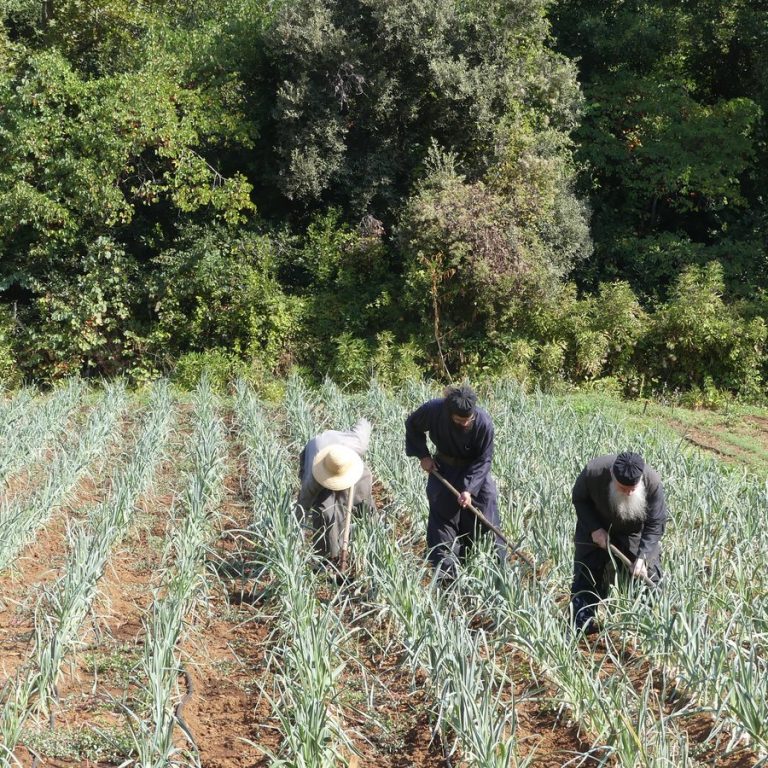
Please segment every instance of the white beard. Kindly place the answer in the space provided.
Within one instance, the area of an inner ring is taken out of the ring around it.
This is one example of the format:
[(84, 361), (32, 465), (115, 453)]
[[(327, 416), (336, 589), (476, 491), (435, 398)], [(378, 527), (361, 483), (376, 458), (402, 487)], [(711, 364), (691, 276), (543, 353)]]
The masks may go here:
[(609, 504), (618, 521), (622, 523), (632, 523), (641, 521), (645, 519), (646, 511), (646, 489), (642, 477), (634, 491), (628, 495), (621, 492), (612, 478), (609, 488)]

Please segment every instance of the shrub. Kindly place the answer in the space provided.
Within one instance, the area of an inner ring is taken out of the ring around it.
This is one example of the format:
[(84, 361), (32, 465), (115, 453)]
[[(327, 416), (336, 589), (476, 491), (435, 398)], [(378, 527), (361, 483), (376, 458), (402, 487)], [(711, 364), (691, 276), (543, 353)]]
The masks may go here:
[(377, 334), (375, 348), (373, 352), (372, 363), (373, 372), (377, 379), (388, 386), (399, 386), (410, 380), (417, 379), (422, 376), (423, 370), (418, 362), (420, 354), (416, 344), (412, 341), (401, 343), (396, 343), (394, 335), (391, 331), (386, 331)]
[(355, 337), (351, 333), (345, 332), (331, 340), (335, 349), (329, 373), (333, 379), (341, 384), (357, 388), (363, 387), (370, 378), (372, 373), (371, 358), (371, 349), (365, 340)]
[(286, 295), (277, 280), (273, 243), (268, 237), (223, 226), (207, 229), (191, 228), (184, 233), (178, 248), (164, 252), (156, 261), (157, 274), (153, 288), (154, 306), (157, 318), (152, 331), (152, 342), (155, 353), (168, 364), (189, 353), (210, 350), (227, 350), (250, 365), (257, 364), (267, 371), (283, 370), (290, 363), (292, 342), (297, 331), (301, 302)]
[[(516, 325), (525, 335), (538, 341), (542, 346), (553, 345), (560, 350), (558, 354), (562, 376), (570, 382), (578, 383), (589, 382), (608, 375), (625, 376), (631, 374), (635, 344), (644, 327), (645, 315), (628, 285), (620, 283), (602, 285), (597, 295), (579, 298), (575, 284), (568, 283), (526, 296), (518, 305)], [(551, 382), (555, 373), (552, 350), (540, 350), (533, 362), (534, 368), (542, 377), (542, 383)]]
[(24, 368), (31, 374), (48, 381), (75, 374), (115, 375), (136, 361), (137, 356), (143, 353), (143, 330), (140, 326), (138, 307), (146, 296), (144, 284), (139, 278), (139, 267), (136, 259), (128, 254), (123, 246), (109, 237), (97, 237), (80, 255), (77, 273), (52, 272), (45, 281), (31, 281), (37, 296), (25, 314), (25, 329), (20, 340)]
[(374, 347), (370, 339), (387, 329), (397, 328), (400, 339), (406, 330), (398, 315), (399, 308), (392, 297), (397, 295), (397, 277), (392, 268), (389, 252), (382, 240), (381, 223), (371, 217), (362, 220), (356, 228), (341, 221), (337, 211), (330, 209), (312, 220), (303, 239), (284, 250), (281, 262), (281, 273), (288, 273), (301, 299), (301, 317), (295, 352), (299, 362), (311, 370), (316, 378), (321, 379), (329, 372), (337, 378), (359, 380), (370, 375)]
[(767, 334), (765, 321), (759, 316), (748, 321), (740, 315), (737, 307), (723, 302), (723, 269), (717, 261), (703, 267), (691, 266), (681, 274), (669, 300), (651, 318), (639, 351), (638, 368), (649, 376), (658, 386), (686, 390), (696, 387), (702, 391), (714, 388), (727, 390), (745, 397), (760, 396), (762, 383), (761, 364)]
[(556, 246), (531, 226), (529, 219), (545, 213), (544, 195), (539, 199), (534, 212), (513, 203), (517, 199), (511, 188), (521, 197), (542, 182), (536, 177), (506, 173), (506, 185), (501, 185), (497, 174), (490, 183), (466, 180), (456, 169), (456, 157), (433, 146), (428, 159), (424, 178), (408, 202), (401, 218), (399, 246), (405, 258), (406, 279), (405, 306), (431, 330), (435, 352), (432, 356), (433, 369), (443, 375), (468, 374), (490, 350), (472, 352), (473, 340), (514, 336), (514, 315), (536, 311), (535, 302), (555, 291), (560, 278), (576, 258), (575, 252)]
[(230, 351), (218, 347), (200, 352), (190, 352), (181, 356), (173, 369), (172, 380), (183, 389), (191, 390), (196, 387), (201, 377), (205, 373), (214, 389), (220, 392), (226, 391), (231, 382), (238, 378), (251, 379), (248, 364), (238, 356)]
[(17, 365), (13, 343), (13, 320), (9, 312), (4, 308), (0, 307), (0, 387), (9, 389), (21, 385), (21, 373)]

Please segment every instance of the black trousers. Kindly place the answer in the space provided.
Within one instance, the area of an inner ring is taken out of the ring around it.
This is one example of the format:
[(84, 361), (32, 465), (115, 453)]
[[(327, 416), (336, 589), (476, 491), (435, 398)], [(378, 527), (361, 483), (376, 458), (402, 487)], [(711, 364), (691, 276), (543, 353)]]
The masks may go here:
[[(427, 485), (427, 493), (430, 511), (427, 526), (427, 541), (429, 562), (436, 568), (450, 575), (455, 575), (456, 563), (463, 562), (479, 535), (486, 534), (494, 537), (499, 558), (503, 564), (507, 552), (503, 541), (480, 522), (474, 513), (459, 506), (456, 497), (435, 477), (430, 475)], [(489, 476), (483, 485), (479, 494), (472, 499), (472, 504), (497, 528), (500, 524), (495, 480)], [(440, 471), (455, 488), (460, 476), (452, 478), (447, 471)]]
[[(606, 597), (610, 585), (606, 571), (611, 559), (609, 552), (593, 544), (590, 533), (577, 523), (574, 539), (574, 558), (571, 597), (581, 599), (584, 604), (590, 604)], [(636, 558), (640, 542), (640, 533), (625, 535), (613, 533), (610, 537), (610, 543), (615, 546), (633, 562)], [(662, 573), (660, 562), (660, 549), (658, 545), (654, 550), (647, 554), (646, 559), (649, 578), (657, 585), (661, 579)]]

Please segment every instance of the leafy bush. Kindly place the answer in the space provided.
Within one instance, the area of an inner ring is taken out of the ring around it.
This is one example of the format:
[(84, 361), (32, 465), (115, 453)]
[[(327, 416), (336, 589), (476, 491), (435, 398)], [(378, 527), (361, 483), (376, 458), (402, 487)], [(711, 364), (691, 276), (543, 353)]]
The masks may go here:
[(46, 278), (32, 280), (31, 285), (38, 295), (25, 313), (25, 329), (19, 341), (26, 371), (48, 381), (70, 375), (94, 373), (113, 375), (136, 363), (136, 357), (143, 353), (142, 335), (137, 308), (145, 297), (144, 287), (138, 279), (138, 264), (121, 245), (106, 237), (100, 237), (86, 247), (74, 274), (52, 273)]
[[(538, 175), (546, 175), (537, 163), (529, 163), (530, 174), (508, 169), (495, 175), (492, 184), (468, 181), (456, 170), (456, 157), (433, 146), (428, 159), (425, 177), (410, 200), (401, 218), (400, 245), (406, 264), (406, 304), (432, 333), (432, 367), (441, 376), (463, 375), (479, 364), (479, 356), (470, 350), (480, 340), (495, 339), (502, 344), (519, 334), (519, 318), (538, 311), (540, 303), (551, 301), (563, 272), (589, 251), (564, 251), (544, 239), (530, 221), (536, 211), (543, 217), (557, 218), (549, 207), (555, 204), (544, 195), (533, 203), (518, 206), (515, 201), (537, 184)], [(492, 352), (486, 348), (483, 357)]]
[(239, 378), (251, 380), (251, 373), (248, 364), (237, 355), (225, 349), (215, 348), (199, 352), (190, 352), (181, 356), (175, 366), (172, 375), (172, 380), (181, 387), (188, 390), (193, 390), (200, 380), (202, 375), (206, 374), (213, 388), (221, 392), (225, 391), (233, 381)]
[(18, 386), (21, 382), (21, 374), (16, 361), (13, 343), (13, 320), (9, 312), (0, 306), (0, 387), (10, 389)]
[(335, 349), (329, 371), (330, 376), (336, 381), (355, 388), (363, 387), (373, 374), (371, 362), (371, 351), (367, 342), (363, 339), (356, 337), (346, 332), (331, 339)]
[(333, 339), (335, 350), (328, 372), (332, 379), (354, 389), (367, 387), (372, 377), (389, 386), (397, 386), (407, 381), (420, 378), (424, 373), (417, 361), (419, 354), (417, 347), (411, 342), (397, 343), (392, 332), (384, 332), (377, 335), (374, 341), (357, 338), (346, 332)]
[(304, 238), (298, 240), (282, 254), (281, 273), (289, 273), (301, 301), (300, 331), (296, 335), (295, 357), (321, 380), (330, 371), (337, 371), (342, 380), (369, 378), (373, 349), (370, 339), (386, 329), (398, 328), (398, 338), (404, 338), (408, 333), (399, 315), (401, 309), (396, 302), (398, 277), (392, 268), (390, 254), (384, 243), (381, 223), (371, 217), (364, 218), (355, 229), (341, 221), (338, 211), (331, 209), (312, 219)]
[(538, 377), (538, 383), (545, 388), (550, 389), (556, 386), (563, 381), (565, 355), (566, 351), (565, 344), (561, 341), (549, 341), (541, 344), (534, 359)]
[(622, 281), (601, 284), (597, 296), (588, 298), (592, 327), (602, 335), (606, 342), (604, 368), (605, 373), (621, 376), (632, 373), (636, 347), (638, 342), (645, 332), (648, 322), (648, 315), (642, 308), (629, 283)]
[(530, 358), (532, 374), (541, 386), (551, 386), (559, 375), (568, 381), (577, 384), (595, 381), (604, 376), (632, 377), (635, 346), (645, 327), (646, 317), (631, 289), (626, 283), (603, 284), (598, 294), (579, 297), (575, 283), (549, 285), (546, 291), (539, 289), (529, 292), (517, 303), (514, 320), (515, 332), (532, 341), (536, 349)]
[(739, 315), (738, 308), (723, 301), (723, 269), (717, 261), (703, 267), (690, 267), (681, 274), (669, 301), (651, 316), (649, 326), (640, 346), (637, 368), (646, 373), (656, 385), (684, 391), (696, 387), (702, 391), (714, 388), (727, 390), (745, 397), (758, 397), (762, 390), (761, 366), (767, 333), (765, 321), (759, 316), (748, 321)]
[(184, 231), (177, 248), (163, 252), (155, 261), (157, 272), (152, 291), (152, 300), (156, 315), (150, 339), (154, 354), (168, 366), (176, 359), (191, 352), (225, 350), (252, 365), (259, 365), (266, 371), (280, 371), (290, 365), (301, 302), (285, 295), (276, 277), (275, 255), (272, 242), (268, 237), (221, 226), (208, 228), (192, 227)]
[(373, 372), (377, 379), (388, 386), (399, 386), (410, 380), (418, 379), (424, 373), (419, 363), (421, 355), (417, 345), (411, 342), (396, 343), (394, 334), (390, 331), (385, 331), (376, 335), (376, 341), (371, 361)]

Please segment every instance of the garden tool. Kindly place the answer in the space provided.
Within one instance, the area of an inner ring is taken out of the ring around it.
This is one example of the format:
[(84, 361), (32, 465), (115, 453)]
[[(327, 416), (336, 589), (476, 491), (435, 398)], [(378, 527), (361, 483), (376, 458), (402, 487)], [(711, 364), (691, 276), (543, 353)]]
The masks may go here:
[(343, 573), (346, 569), (348, 554), (349, 543), (354, 491), (354, 484), (348, 489), (348, 502), (341, 547), (339, 558), (339, 571)]
[[(629, 558), (615, 546), (609, 543), (610, 552), (622, 562), (631, 573), (633, 568), (633, 565)], [(658, 586), (647, 576), (643, 576), (641, 579), (643, 583), (654, 591)]]
[[(491, 531), (502, 540), (512, 553), (520, 557), (531, 569), (535, 571), (535, 565), (531, 558), (524, 554), (520, 549), (513, 546), (504, 535), (499, 528), (490, 522), (480, 510), (470, 504), (468, 508), (487, 529)], [(436, 470), (434, 469), (430, 472), (451, 491), (458, 500), (460, 493)]]

